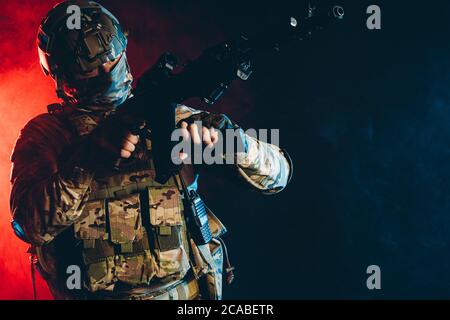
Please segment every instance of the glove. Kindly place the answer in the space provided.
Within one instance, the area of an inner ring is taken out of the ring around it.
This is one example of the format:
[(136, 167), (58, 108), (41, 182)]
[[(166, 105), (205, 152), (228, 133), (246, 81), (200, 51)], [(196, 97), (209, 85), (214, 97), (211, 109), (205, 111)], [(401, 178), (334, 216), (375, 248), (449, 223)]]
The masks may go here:
[[(187, 129), (192, 137), (192, 130), (198, 130), (202, 131), (201, 127), (210, 129), (213, 128), (217, 130), (221, 133), (217, 142), (221, 144), (221, 148), (216, 148), (216, 150), (222, 150), (227, 154), (223, 154), (220, 156), (226, 156), (227, 159), (234, 159), (234, 155), (238, 152), (243, 152), (247, 153), (247, 149), (248, 151), (246, 136), (244, 132), (240, 127), (224, 114), (219, 114), (203, 112), (194, 114), (178, 123), (179, 128), (183, 122), (189, 124)], [(232, 153), (229, 149), (233, 146)], [(198, 128), (194, 125), (201, 126)]]
[(69, 145), (67, 149), (63, 152), (64, 157), (60, 161), (60, 170), (62, 173), (67, 172), (69, 175), (75, 167), (81, 168), (90, 171), (94, 171), (100, 168), (109, 169), (113, 168), (114, 164), (120, 155), (124, 140), (130, 132), (130, 128), (137, 125), (140, 121), (123, 113), (120, 116), (113, 114), (102, 120), (92, 132), (74, 143)]

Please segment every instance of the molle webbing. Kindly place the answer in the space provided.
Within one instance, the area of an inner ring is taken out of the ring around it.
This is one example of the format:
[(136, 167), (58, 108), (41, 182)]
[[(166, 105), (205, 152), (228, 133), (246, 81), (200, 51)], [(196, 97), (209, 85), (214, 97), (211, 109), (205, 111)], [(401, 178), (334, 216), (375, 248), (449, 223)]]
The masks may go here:
[(83, 255), (86, 272), (87, 289), (93, 292), (113, 289), (117, 281), (131, 285), (149, 285), (151, 280), (166, 282), (182, 279), (190, 267), (189, 258), (189, 246), (187, 241), (180, 190), (174, 176), (166, 184), (162, 185), (154, 181), (154, 171), (145, 170), (128, 173), (121, 173), (105, 178), (97, 178), (91, 186), (92, 192), (85, 208), (87, 214), (86, 218), (75, 223), (75, 236), (83, 242)]
[(130, 195), (139, 193), (153, 187), (161, 187), (169, 185), (173, 185), (173, 179), (170, 179), (167, 184), (164, 185), (160, 184), (152, 179), (153, 174), (149, 175), (145, 178), (151, 178), (149, 179), (141, 179), (142, 176), (136, 175), (130, 177), (131, 182), (125, 185), (119, 184), (120, 185), (107, 183), (106, 182), (104, 186), (100, 186), (91, 192), (90, 196), (88, 201), (115, 199), (119, 199)]
[(144, 231), (144, 236), (141, 240), (135, 241), (131, 243), (132, 248), (131, 252), (122, 252), (121, 246), (115, 245), (106, 240), (99, 239), (93, 240), (84, 240), (83, 243), (89, 242), (93, 241), (93, 246), (88, 247), (84, 246), (84, 253), (83, 255), (85, 264), (90, 264), (99, 262), (109, 257), (119, 254), (126, 256), (140, 255), (144, 253), (145, 251), (150, 249), (150, 247), (146, 233)]

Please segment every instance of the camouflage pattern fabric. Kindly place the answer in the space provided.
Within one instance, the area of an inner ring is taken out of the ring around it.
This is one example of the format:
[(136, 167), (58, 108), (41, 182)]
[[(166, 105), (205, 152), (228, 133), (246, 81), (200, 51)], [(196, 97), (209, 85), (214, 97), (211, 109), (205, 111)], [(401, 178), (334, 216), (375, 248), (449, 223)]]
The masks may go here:
[(116, 266), (117, 278), (118, 280), (131, 285), (136, 285), (149, 284), (151, 280), (156, 273), (156, 263), (154, 258), (151, 254), (149, 250), (146, 250), (144, 254), (140, 255), (125, 256), (121, 255), (116, 262)]
[(85, 240), (98, 239), (104, 238), (106, 235), (106, 224), (105, 205), (104, 201), (96, 201), (94, 202), (88, 202), (84, 208), (83, 212), (87, 215), (84, 219), (75, 222), (74, 226), (75, 234), (76, 238)]
[[(180, 192), (176, 186), (170, 186), (149, 188), (150, 218), (150, 222), (155, 228), (162, 227), (180, 226), (183, 224), (182, 219), (181, 203)], [(177, 237), (180, 242), (180, 247), (165, 251), (159, 248), (155, 251), (158, 259), (159, 265), (157, 276), (159, 278), (164, 278), (168, 276), (172, 276), (172, 279), (182, 279), (190, 267), (188, 256), (183, 246), (182, 242), (183, 237), (181, 231), (184, 229), (179, 228), (177, 229), (180, 234), (172, 236)]]
[(156, 265), (154, 259), (151, 255), (150, 251), (146, 250), (143, 254), (126, 256), (122, 255), (106, 257), (99, 262), (88, 265), (86, 269), (87, 281), (85, 285), (90, 292), (105, 291), (112, 291), (114, 288), (117, 281), (121, 281), (130, 285), (148, 285), (156, 272)]
[(162, 186), (154, 180), (155, 174), (154, 168), (149, 170), (139, 170), (129, 174), (124, 174), (101, 178), (97, 177), (92, 181), (91, 188), (92, 190), (89, 197), (89, 201), (104, 199), (110, 199), (121, 198), (130, 194), (135, 194), (146, 190), (150, 187), (157, 186)]
[(188, 256), (184, 249), (181, 245), (180, 248), (173, 249), (168, 251), (161, 251), (157, 250), (157, 254), (159, 262), (159, 266), (157, 274), (157, 278), (163, 278), (171, 276), (171, 279), (182, 279), (186, 274), (190, 267)]
[(89, 189), (94, 173), (76, 167), (69, 173), (62, 175), (58, 170), (58, 160), (61, 156), (65, 147), (73, 143), (77, 138), (64, 121), (50, 114), (43, 114), (31, 120), (22, 130), (13, 151), (11, 158), (13, 165), (11, 173), (11, 194), (10, 203), (12, 216), (24, 229), (28, 239), (35, 245), (41, 245), (51, 242), (55, 237), (74, 224), (77, 220), (82, 218), (82, 212), (89, 196)]
[[(280, 148), (274, 145), (260, 141), (245, 133), (245, 138), (247, 142), (247, 153), (239, 152), (234, 155), (235, 161), (237, 165), (237, 170), (241, 177), (251, 186), (264, 193), (276, 193), (282, 191), (287, 184), (291, 170), (289, 163)], [(183, 105), (179, 105), (176, 111), (176, 115), (177, 123), (192, 116), (201, 113), (209, 114), (208, 112), (196, 110)]]
[[(147, 168), (144, 170), (137, 170), (133, 172), (125, 174), (120, 174), (110, 175), (106, 177), (96, 177), (93, 185), (96, 190), (100, 190), (104, 188), (115, 188), (120, 187), (125, 189), (131, 185), (144, 184), (152, 182), (155, 184), (153, 185), (161, 186), (154, 181), (155, 175), (154, 169)], [(111, 194), (111, 198), (117, 195)], [(147, 165), (150, 166), (150, 164)]]
[(154, 288), (144, 287), (137, 287), (132, 289), (124, 295), (111, 293), (104, 291), (100, 294), (96, 294), (92, 297), (95, 299), (120, 300), (194, 300), (206, 297), (201, 297), (200, 293), (199, 282), (195, 277), (188, 276), (184, 279), (173, 283), (168, 283), (155, 290)]
[[(154, 296), (146, 297), (141, 298), (141, 300), (194, 300), (200, 297), (200, 293), (198, 281), (195, 279), (183, 282), (175, 287), (159, 294)], [(139, 300), (139, 297), (134, 298)]]
[(279, 147), (258, 140), (246, 134), (248, 149), (247, 153), (240, 153), (236, 154), (236, 161), (238, 165), (238, 170), (242, 177), (252, 186), (261, 191), (269, 193), (276, 193), (281, 191), (287, 185), (291, 169), (287, 160), (283, 155)]
[(150, 221), (153, 226), (170, 226), (181, 225), (181, 204), (180, 193), (177, 187), (173, 186), (168, 187), (159, 187), (149, 188), (150, 210)]
[(143, 235), (140, 214), (140, 208), (139, 195), (132, 195), (123, 199), (108, 201), (109, 222), (110, 232), (111, 232), (110, 237), (111, 242), (118, 244), (122, 244), (135, 241), (136, 240), (142, 239)]
[[(11, 159), (13, 166), (11, 173), (11, 214), (24, 230), (28, 239), (42, 251), (48, 248), (48, 254), (42, 255), (47, 261), (42, 261), (41, 265), (52, 265), (51, 261), (58, 261), (61, 255), (53, 251), (53, 245), (69, 227), (73, 227), (72, 236), (83, 241), (85, 267), (87, 272), (85, 287), (88, 292), (112, 291), (118, 281), (134, 285), (148, 285), (154, 277), (169, 282), (183, 276), (189, 268), (189, 253), (185, 250), (192, 250), (194, 270), (197, 275), (206, 275), (210, 286), (210, 298), (221, 299), (221, 287), (222, 249), (208, 246), (188, 246), (186, 237), (179, 191), (173, 184), (161, 187), (154, 180), (154, 168), (137, 169), (128, 174), (104, 176), (75, 166), (69, 170), (60, 171), (61, 159), (69, 163), (74, 155), (65, 153), (66, 148), (78, 144), (79, 137), (89, 134), (105, 115), (105, 111), (92, 111), (88, 113), (78, 112), (75, 117), (63, 119), (54, 115), (44, 114), (32, 119), (23, 129), (16, 143)], [(245, 178), (249, 185), (263, 192), (277, 192), (285, 186), (290, 169), (286, 159), (277, 147), (263, 143), (248, 137), (249, 148), (247, 154), (236, 155), (238, 160), (237, 171)], [(179, 248), (161, 252), (158, 248), (146, 248), (144, 252), (133, 252), (135, 246), (143, 239), (142, 214), (149, 214), (141, 211), (138, 192), (149, 188), (150, 220), (153, 227), (179, 226), (181, 243)], [(175, 123), (201, 111), (184, 106), (178, 106)], [(162, 292), (161, 297), (169, 299), (194, 298), (188, 291)], [(55, 271), (46, 278), (54, 288), (64, 282)], [(122, 253), (115, 252), (110, 246), (114, 243), (120, 245)], [(78, 248), (64, 247), (65, 251), (77, 254)], [(66, 120), (70, 120), (77, 130), (68, 127)], [(214, 229), (219, 233), (223, 228), (217, 223)], [(97, 245), (104, 240), (104, 247)], [(69, 291), (64, 298), (71, 297)]]
[(106, 258), (99, 262), (88, 265), (86, 271), (87, 277), (87, 281), (85, 284), (86, 288), (91, 292), (95, 292), (100, 290), (113, 291), (116, 279), (115, 271), (116, 267), (114, 255)]
[(176, 113), (175, 124), (177, 124), (181, 121), (188, 118), (193, 115), (195, 114), (199, 114), (203, 112), (205, 111), (203, 111), (197, 110), (187, 106), (179, 104), (176, 109)]
[[(43, 114), (30, 121), (23, 129), (14, 149), (11, 159), (13, 163), (11, 178), (12, 189), (11, 196), (11, 211), (15, 220), (19, 222), (32, 242), (38, 245), (47, 243), (79, 219), (83, 218), (81, 214), (88, 200), (94, 173), (86, 171), (80, 168), (75, 168), (72, 175), (60, 176), (57, 171), (59, 161), (65, 146), (70, 145), (76, 138), (64, 122), (57, 117), (49, 114)], [(290, 170), (288, 162), (278, 147), (259, 142), (248, 136), (249, 149), (247, 154), (236, 155), (238, 162), (237, 171), (249, 184), (262, 192), (278, 192), (286, 185)], [(181, 105), (176, 110), (176, 122), (200, 112), (194, 109)], [(79, 129), (80, 133), (92, 130), (96, 121), (94, 115), (89, 113), (89, 118), (86, 122), (74, 123), (75, 126), (85, 126)]]

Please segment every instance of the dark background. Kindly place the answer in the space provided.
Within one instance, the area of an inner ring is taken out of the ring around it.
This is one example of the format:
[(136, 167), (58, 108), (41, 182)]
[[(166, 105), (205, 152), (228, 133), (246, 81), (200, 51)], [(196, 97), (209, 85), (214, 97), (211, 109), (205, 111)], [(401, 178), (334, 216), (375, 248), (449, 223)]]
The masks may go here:
[[(290, 152), (295, 164), (295, 173), (291, 184), (280, 195), (267, 197), (237, 188), (220, 176), (206, 176), (202, 185), (210, 206), (230, 229), (226, 238), (232, 260), (237, 267), (235, 284), (225, 288), (225, 298), (450, 298), (449, 201), (448, 189), (450, 172), (449, 105), (449, 3), (440, 0), (424, 4), (406, 1), (341, 1), (346, 10), (345, 21), (274, 57), (267, 56), (257, 60), (252, 81), (236, 83), (215, 109), (226, 113), (246, 128), (280, 128), (282, 145)], [(169, 49), (183, 58), (193, 58), (204, 48), (246, 29), (261, 30), (302, 7), (303, 2), (205, 1), (166, 1), (132, 2), (128, 8), (120, 1), (113, 1), (109, 6), (130, 29), (129, 57), (134, 68), (140, 71), (164, 50)], [(366, 10), (369, 4), (379, 4), (382, 14), (382, 29), (371, 31), (366, 28)], [(366, 268), (373, 263), (381, 267), (382, 290), (369, 291), (366, 286)], [(144, 42), (145, 49), (134, 50)], [(139, 56), (139, 63), (133, 62), (134, 55)], [(150, 60), (141, 59), (147, 53)]]
[[(225, 289), (225, 298), (383, 298), (450, 298), (449, 198), (450, 156), (450, 18), (450, 3), (446, 1), (375, 1), (335, 0), (346, 7), (345, 21), (274, 57), (265, 56), (255, 61), (255, 72), (249, 82), (236, 82), (214, 110), (225, 113), (246, 128), (279, 128), (281, 135), (281, 145), (288, 150), (295, 163), (293, 182), (277, 196), (264, 196), (237, 187), (222, 176), (204, 173), (201, 187), (209, 205), (230, 229), (225, 238), (232, 261), (236, 268), (236, 281)], [(158, 1), (99, 1), (113, 12), (130, 32), (128, 57), (136, 77), (153, 64), (162, 52), (169, 50), (184, 59), (195, 58), (205, 48), (248, 29), (263, 31), (302, 7), (303, 0), (287, 1)], [(45, 106), (54, 96), (52, 84), (43, 78), (38, 68), (34, 41), (37, 27), (43, 15), (55, 4), (56, 0), (11, 2), (0, 0), (6, 9), (0, 19), (6, 42), (2, 40), (0, 96), (5, 99), (2, 124), (8, 140), (2, 151), (2, 180), (6, 186), (9, 167), (8, 156), (19, 128), (35, 113), (45, 112)], [(8, 298), (29, 298), (31, 294), (25, 248), (17, 249), (18, 241), (11, 239), (6, 193), (2, 197), (2, 228), (10, 233), (0, 239), (1, 282), (5, 287), (0, 296)], [(380, 5), (382, 14), (382, 29), (371, 31), (366, 28), (366, 8), (372, 4)], [(373, 264), (381, 266), (381, 290), (369, 291), (366, 286), (366, 268)], [(25, 96), (18, 95), (19, 88), (28, 88)], [(205, 105), (194, 101), (190, 105), (201, 108)], [(34, 88), (47, 93), (41, 98)], [(24, 110), (24, 103), (35, 102)]]

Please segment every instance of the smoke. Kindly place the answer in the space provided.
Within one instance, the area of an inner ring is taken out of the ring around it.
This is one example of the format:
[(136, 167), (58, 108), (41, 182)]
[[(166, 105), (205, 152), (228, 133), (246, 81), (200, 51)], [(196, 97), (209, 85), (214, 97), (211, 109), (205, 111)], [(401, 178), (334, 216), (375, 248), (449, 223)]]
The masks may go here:
[[(3, 232), (0, 238), (0, 299), (32, 299), (32, 291), (29, 259), (26, 253), (27, 246), (15, 237), (10, 226), (9, 193), (10, 189), (9, 178), (11, 165), (10, 155), (20, 130), (27, 122), (38, 114), (46, 112), (46, 105), (57, 102), (53, 80), (45, 77), (40, 69), (35, 41), (38, 27), (42, 19), (50, 9), (61, 1), (55, 0), (44, 0), (38, 1), (28, 0), (14, 1), (0, 0), (0, 32), (1, 36), (0, 47), (1, 56), (0, 65), (0, 184), (3, 191), (0, 196), (0, 227)], [(118, 17), (124, 27), (130, 34), (127, 54), (135, 79), (147, 68), (153, 64), (164, 51), (171, 51), (183, 60), (192, 59), (199, 55), (204, 48), (222, 41), (220, 28), (200, 5), (189, 5), (169, 3), (163, 5), (158, 2), (128, 1), (125, 7), (123, 1), (99, 1)], [(246, 106), (248, 112), (249, 98), (240, 105), (236, 102), (236, 96), (240, 96), (245, 87), (237, 85), (235, 89), (235, 96), (231, 95), (218, 105), (218, 111), (225, 112), (223, 105), (232, 105), (242, 115), (242, 105)], [(43, 280), (38, 277), (38, 298), (47, 299), (52, 298)]]
[[(1, 134), (0, 153), (0, 185), (3, 190), (0, 195), (0, 229), (2, 233), (0, 240), (0, 299), (32, 299), (32, 291), (29, 257), (26, 253), (27, 246), (15, 237), (10, 226), (9, 195), (10, 154), (21, 127), (34, 116), (45, 111), (46, 105), (55, 101), (53, 84), (49, 79), (45, 79), (39, 65), (37, 51), (35, 45), (35, 38), (40, 21), (48, 10), (59, 1), (10, 1), (2, 0), (0, 4), (2, 8), (0, 19), (0, 28), (2, 36), (0, 43), (1, 60), (0, 67), (0, 130)], [(43, 280), (37, 279), (39, 298), (44, 299), (51, 298)]]

